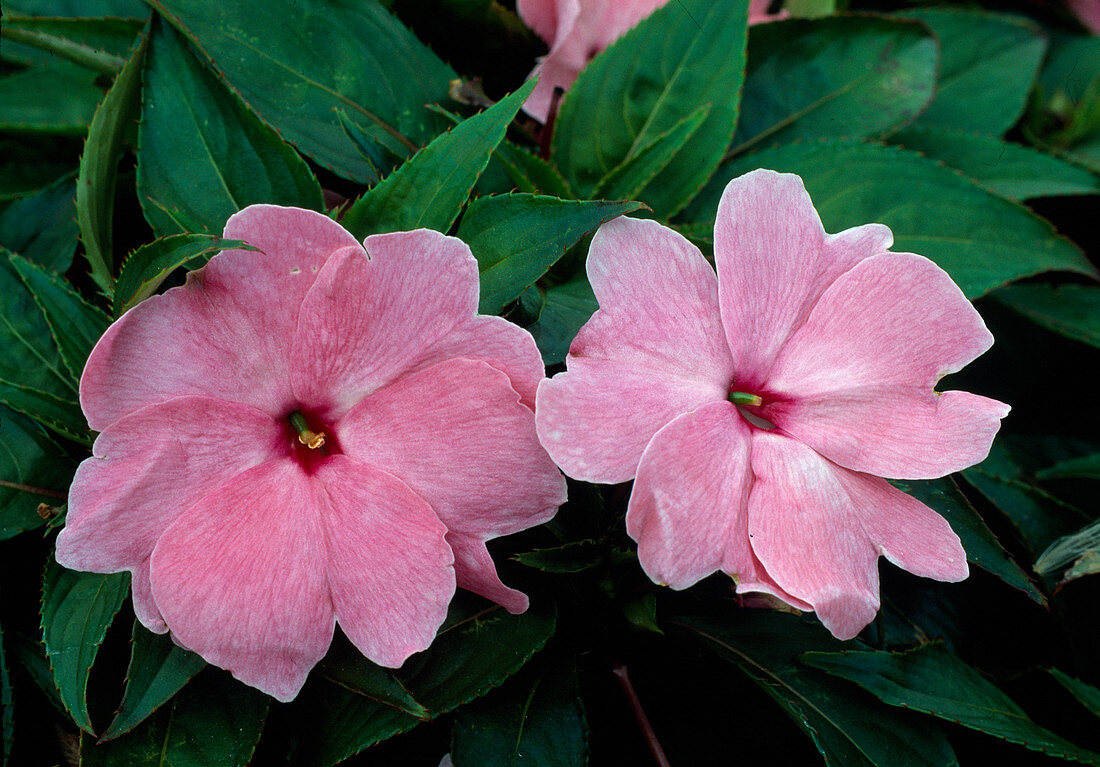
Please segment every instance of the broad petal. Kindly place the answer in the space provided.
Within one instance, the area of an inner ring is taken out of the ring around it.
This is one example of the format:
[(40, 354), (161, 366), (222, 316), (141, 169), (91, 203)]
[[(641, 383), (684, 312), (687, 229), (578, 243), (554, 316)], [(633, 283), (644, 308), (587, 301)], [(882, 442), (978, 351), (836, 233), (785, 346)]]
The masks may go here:
[(581, 10), (580, 0), (516, 0), (516, 10), (522, 21), (545, 41), (548, 45), (552, 45), (559, 35), (559, 30), (566, 34), (570, 30)]
[(477, 314), (478, 282), (476, 261), (465, 243), (437, 232), (422, 230), (371, 236), (365, 241), (370, 260), (349, 250), (330, 258), (302, 304), (294, 350), (293, 388), (300, 401), (332, 420), (338, 419), (366, 395), (383, 387), (413, 367), (431, 345)]
[(81, 378), (80, 402), (92, 428), (101, 431), (111, 422), (144, 406), (184, 395), (205, 395), (248, 404), (280, 417), (292, 404), (287, 364), (301, 300), (330, 253), (343, 247), (361, 248), (349, 234), (322, 213), (260, 204), (247, 208), (228, 220), (224, 236), (247, 240), (264, 252), (229, 250), (215, 256), (206, 267), (190, 274), (185, 285), (145, 300), (112, 325), (94, 347)]
[(293, 459), (281, 459), (254, 467), (187, 509), (164, 533), (151, 556), (152, 595), (177, 643), (232, 673), (236, 678), (285, 702), (296, 696), (312, 667), (323, 657), (331, 641), (335, 623), (326, 575), (328, 558), (320, 517), (324, 504), (320, 486), (305, 475)]
[(893, 242), (889, 228), (875, 223), (828, 236), (799, 176), (760, 169), (736, 178), (727, 185), (720, 202), (715, 225), (715, 254), (722, 318), (737, 373), (737, 386), (748, 392), (764, 386), (774, 360), (788, 338), (804, 322), (824, 291), (842, 274), (864, 258), (886, 251)]
[(455, 555), (455, 572), (458, 586), (484, 597), (501, 605), (512, 614), (519, 614), (525, 612), (529, 605), (528, 597), (523, 593), (505, 586), (497, 573), (496, 567), (487, 549), (485, 540), (477, 537), (451, 532), (446, 537)]
[(539, 441), (568, 476), (584, 481), (612, 484), (632, 479), (636, 475), (643, 452), (655, 434), (676, 417), (709, 403), (726, 400), (726, 388), (716, 384), (683, 379), (651, 369), (605, 360), (575, 357), (569, 361), (569, 370), (540, 383), (536, 403), (536, 424)]
[(811, 605), (824, 625), (839, 639), (851, 639), (875, 617), (879, 604), (877, 557), (885, 553), (892, 561), (919, 574), (946, 580), (961, 580), (967, 573), (965, 554), (957, 537), (941, 517), (879, 478), (853, 472), (833, 464), (798, 441), (776, 432), (756, 431), (752, 438), (751, 465), (755, 479), (749, 499), (749, 532), (756, 555), (782, 588)]
[(533, 413), (520, 402), (506, 375), (485, 362), (455, 358), (403, 377), (362, 401), (338, 423), (338, 439), (346, 454), (397, 477), (428, 502), (449, 530), (484, 539), (524, 530), (549, 520), (566, 498), (565, 480), (536, 438)]
[(429, 647), (444, 619), (455, 590), (454, 555), (444, 539), (447, 529), (424, 500), (398, 479), (343, 455), (333, 455), (321, 464), (315, 477), (325, 488), (321, 518), (328, 542), (327, 574), (336, 618), (344, 632), (366, 657), (383, 666), (399, 667), (409, 655)]
[(268, 415), (250, 406), (203, 397), (182, 397), (140, 409), (110, 424), (96, 439), (92, 456), (80, 464), (70, 489), (66, 525), (57, 538), (57, 559), (68, 568), (98, 572), (135, 571), (135, 593), (138, 567), (144, 565), (164, 531), (186, 509), (247, 470), (286, 452), (283, 427)]
[(776, 13), (769, 13), (768, 10), (771, 4), (771, 0), (750, 0), (748, 23), (751, 25), (784, 19), (789, 16), (788, 10), (782, 10)]
[(923, 256), (890, 253), (867, 259), (837, 280), (823, 296), (802, 328), (792, 337), (775, 364), (769, 385), (777, 401), (762, 411), (765, 417), (831, 460), (850, 469), (888, 477), (916, 479), (938, 477), (976, 464), (986, 457), (1008, 405), (962, 391), (935, 393), (932, 388), (943, 375), (955, 372), (989, 348), (993, 340), (980, 317), (946, 273)]
[(640, 565), (654, 582), (682, 590), (717, 571), (723, 571), (737, 580), (738, 592), (764, 591), (791, 602), (791, 598), (776, 586), (753, 555), (748, 532), (747, 503), (751, 486), (749, 464), (750, 429), (733, 404), (724, 401), (712, 403), (680, 416), (658, 431), (643, 454), (629, 503), (626, 521), (628, 534), (637, 542)]
[(168, 628), (153, 597), (151, 585), (149, 558), (132, 570), (132, 604), (135, 615), (145, 628), (157, 634), (163, 634), (168, 632)]

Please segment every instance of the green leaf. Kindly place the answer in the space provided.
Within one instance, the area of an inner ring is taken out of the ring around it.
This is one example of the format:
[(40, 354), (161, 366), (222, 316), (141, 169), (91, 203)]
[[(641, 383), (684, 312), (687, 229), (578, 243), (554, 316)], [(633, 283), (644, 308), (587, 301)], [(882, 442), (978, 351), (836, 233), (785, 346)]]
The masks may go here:
[(912, 126), (892, 135), (890, 141), (923, 154), (961, 171), (980, 185), (1012, 201), (1052, 196), (1100, 194), (1100, 178), (1085, 169), (1043, 152), (991, 136), (932, 127)]
[(1052, 31), (1050, 50), (1039, 77), (1041, 86), (1037, 101), (1039, 105), (1024, 129), (1029, 138), (1036, 143), (1048, 145), (1054, 150), (1100, 174), (1100, 51), (1093, 36), (1074, 36)]
[(505, 139), (494, 152), (494, 156), (511, 178), (520, 192), (531, 193), (540, 193), (566, 199), (574, 199), (575, 195), (564, 178), (556, 168), (541, 158)]
[(738, 614), (715, 617), (694, 616), (677, 619), (669, 623), (723, 659), (733, 662), (763, 689), (811, 739), (827, 763), (852, 767), (915, 767), (919, 765), (956, 765), (954, 753), (939, 729), (906, 712), (890, 710), (854, 688), (799, 664), (798, 658), (805, 650), (834, 651), (854, 644), (837, 641), (821, 627), (787, 614), (742, 609)]
[(374, 233), (429, 228), (446, 233), (460, 212), (478, 178), (486, 167), (493, 151), (503, 139), (506, 129), (535, 85), (532, 79), (497, 104), (469, 118), (434, 140), (384, 180), (353, 203), (342, 218), (342, 225), (359, 239)]
[(578, 201), (523, 194), (479, 197), (469, 204), (457, 231), (457, 236), (469, 245), (478, 261), (481, 288), (479, 313), (496, 314), (542, 276), (563, 254), (586, 234), (609, 220), (642, 208), (638, 202)]
[(1008, 286), (993, 293), (996, 299), (1036, 323), (1054, 332), (1095, 347), (1100, 347), (1100, 288), (1090, 285), (1069, 284), (1057, 285), (1030, 283)]
[(915, 120), (915, 125), (973, 131), (999, 136), (1013, 126), (1022, 113), (1047, 47), (1043, 34), (1035, 24), (1017, 17), (964, 9), (928, 8), (907, 10), (902, 15), (926, 24), (940, 41), (940, 70), (935, 97), (929, 107)]
[(87, 710), (86, 692), (89, 674), (107, 630), (129, 592), (129, 573), (105, 574), (77, 572), (62, 567), (51, 557), (47, 564), (43, 581), (41, 627), (56, 687), (64, 704), (77, 726), (89, 733), (95, 732)]
[[(451, 604), (451, 614), (430, 649), (409, 659), (394, 675), (410, 693), (434, 718), (476, 698), (502, 683), (542, 647), (554, 631), (556, 617), (535, 607), (521, 615), (510, 615), (497, 606), (474, 611), (457, 600)], [(298, 739), (289, 759), (293, 765), (334, 765), (369, 746), (416, 726), (421, 720), (398, 709), (325, 681), (308, 683), (292, 708)]]
[(47, 700), (63, 718), (67, 714), (54, 683), (45, 647), (42, 643), (21, 634), (9, 635), (11, 653), (42, 693)]
[(1033, 568), (1037, 573), (1044, 574), (1053, 573), (1071, 564), (1071, 567), (1060, 574), (1060, 583), (1066, 583), (1082, 576), (1100, 573), (1100, 520), (1094, 520), (1077, 531), (1058, 539), (1042, 552), (1036, 561)]
[(386, 705), (391, 706), (420, 720), (429, 720), (432, 714), (415, 699), (405, 686), (398, 680), (392, 670), (381, 667), (365, 658), (354, 648), (344, 643), (329, 652), (320, 665), (319, 672), (322, 677), (360, 695)]
[(0, 202), (30, 194), (58, 180), (72, 171), (74, 163), (69, 161), (62, 152), (59, 156), (57, 144), (47, 136), (29, 137), (25, 135), (17, 137), (0, 137)]
[(1074, 678), (1055, 668), (1048, 669), (1054, 678), (1064, 687), (1083, 705), (1095, 716), (1100, 717), (1100, 689)]
[(182, 267), (194, 269), (203, 265), (214, 255), (223, 250), (232, 249), (255, 250), (252, 246), (240, 240), (225, 240), (212, 235), (194, 234), (178, 234), (161, 238), (140, 247), (127, 257), (121, 268), (114, 293), (114, 315), (119, 316), (153, 294), (168, 276), (176, 269)]
[(733, 134), (738, 114), (738, 94), (743, 78), (747, 2), (715, 3), (710, 0), (682, 0), (657, 9), (589, 63), (563, 98), (554, 131), (551, 156), (574, 190), (587, 198), (609, 172), (633, 158), (706, 104), (710, 114), (677, 155), (677, 159), (655, 178), (639, 196), (660, 217), (668, 217), (686, 204), (716, 168)]
[[(304, 160), (189, 52), (180, 35), (161, 24), (153, 32), (146, 65), (137, 172), (139, 195), (146, 218), (158, 236), (183, 232), (221, 233), (226, 220), (234, 213), (253, 203), (291, 205), (322, 211), (323, 201), (319, 184)], [(189, 158), (188, 163), (179, 163), (180, 156)]]
[(545, 365), (563, 363), (573, 339), (578, 331), (598, 308), (598, 304), (585, 274), (581, 272), (571, 281), (548, 288), (545, 292), (545, 302), (538, 320), (527, 328), (539, 347)]
[(227, 673), (211, 669), (194, 680), (177, 696), (141, 727), (117, 739), (97, 744), (90, 738), (83, 738), (80, 763), (82, 767), (114, 767), (121, 764), (130, 767), (207, 767), (243, 767), (251, 761), (268, 713), (269, 697), (235, 681)]
[(857, 684), (888, 704), (929, 714), (1048, 755), (1094, 765), (1100, 764), (1100, 755), (1079, 747), (1034, 723), (1020, 707), (973, 668), (962, 661), (941, 644), (933, 643), (904, 653), (872, 652), (806, 653), (801, 658), (804, 663)]
[(92, 279), (107, 295), (111, 295), (114, 273), (113, 217), (118, 164), (123, 154), (126, 135), (140, 111), (141, 77), (149, 36), (147, 29), (118, 75), (92, 120), (81, 158), (76, 195), (76, 219)]
[(966, 552), (968, 562), (979, 566), (1008, 584), (1023, 592), (1034, 601), (1045, 606), (1048, 602), (1043, 594), (1004, 548), (960, 490), (952, 478), (946, 478), (924, 481), (907, 481), (891, 480), (893, 485), (916, 498), (946, 518), (953, 530), (959, 537)]
[(85, 419), (78, 402), (74, 400), (62, 399), (48, 393), (0, 379), (0, 402), (17, 411), (32, 418), (61, 436), (79, 443), (90, 446), (92, 442)]
[(657, 611), (656, 596), (651, 592), (632, 598), (624, 604), (623, 611), (628, 622), (643, 630), (659, 634), (664, 634), (657, 621)]
[(38, 503), (58, 504), (64, 497), (63, 490), (69, 485), (75, 468), (72, 462), (38, 424), (4, 405), (0, 405), (0, 540), (6, 540), (26, 531), (36, 529), (45, 524), (45, 520), (37, 514)]
[(587, 722), (580, 697), (576, 670), (550, 669), (525, 685), (512, 683), (471, 705), (460, 709), (454, 722), (451, 756), (455, 767), (584, 767), (587, 763)]
[(751, 30), (741, 118), (731, 152), (736, 155), (755, 146), (782, 143), (801, 138), (882, 136), (910, 122), (933, 97), (938, 50), (934, 39), (917, 23), (867, 16), (840, 16), (809, 21), (795, 20), (759, 25)]
[(593, 198), (629, 199), (640, 196), (646, 187), (660, 172), (664, 170), (704, 122), (710, 111), (710, 104), (700, 107), (607, 174), (597, 185), (592, 194)]
[(0, 741), (2, 745), (0, 752), (0, 764), (7, 766), (10, 757), (14, 735), (14, 717), (13, 700), (2, 627), (0, 627)]
[(93, 347), (110, 323), (110, 318), (100, 310), (88, 303), (58, 276), (15, 254), (8, 256), (16, 271), (41, 308), (61, 356), (74, 381), (79, 379), (85, 363)]
[(5, 0), (6, 10), (34, 16), (63, 17), (118, 17), (129, 18), (145, 17), (149, 11), (140, 0)]
[(51, 332), (42, 311), (16, 271), (6, 252), (0, 247), (0, 344), (5, 352), (0, 355), (0, 379), (19, 382), (24, 386), (45, 391), (61, 398), (75, 398), (77, 393), (76, 382), (66, 369), (52, 338)]
[(1100, 479), (1100, 452), (1060, 461), (1049, 467), (1037, 472), (1037, 478), (1044, 479), (1079, 478)]
[(884, 223), (894, 231), (894, 250), (924, 254), (946, 270), (969, 298), (975, 298), (1020, 277), (1051, 270), (1066, 270), (1095, 276), (1098, 272), (1072, 243), (1057, 234), (1053, 227), (1024, 207), (986, 191), (938, 163), (898, 148), (860, 142), (827, 141), (793, 144), (742, 157), (724, 165), (684, 215), (687, 220), (712, 223), (722, 191), (729, 180), (759, 167), (800, 174), (828, 232), (872, 222)]
[(0, 246), (17, 253), (47, 268), (60, 273), (68, 270), (76, 249), (78, 230), (76, 226), (74, 202), (75, 186), (71, 177), (65, 177), (38, 191), (14, 202), (0, 212)]
[(207, 665), (202, 658), (176, 645), (167, 634), (153, 634), (135, 620), (133, 631), (131, 657), (124, 696), (118, 711), (110, 725), (100, 738), (100, 742), (111, 740), (131, 731), (179, 692), (187, 682)]
[(574, 573), (583, 571), (600, 563), (600, 549), (596, 541), (591, 538), (567, 543), (556, 547), (540, 549), (514, 554), (511, 559), (525, 565), (545, 572), (562, 573)]
[(374, 171), (341, 126), (336, 110), (342, 108), (355, 123), (373, 122), (384, 132), (391, 150), (405, 156), (444, 130), (447, 120), (424, 108), (427, 104), (446, 103), (449, 83), (457, 74), (377, 2), (333, 4), (327, 0), (273, 0), (258, 4), (230, 3), (211, 4), (203, 0), (149, 0), (152, 5), (199, 46), (250, 106), (282, 135), (318, 163), (340, 175), (365, 183)]
[(6, 15), (2, 35), (12, 42), (38, 49), (43, 53), (30, 62), (36, 64), (55, 56), (108, 76), (113, 76), (125, 63), (125, 55), (141, 27), (141, 21), (118, 18), (41, 18)]
[(66, 61), (55, 61), (0, 77), (0, 131), (26, 131), (80, 135), (84, 133), (103, 94), (96, 84), (97, 73)]

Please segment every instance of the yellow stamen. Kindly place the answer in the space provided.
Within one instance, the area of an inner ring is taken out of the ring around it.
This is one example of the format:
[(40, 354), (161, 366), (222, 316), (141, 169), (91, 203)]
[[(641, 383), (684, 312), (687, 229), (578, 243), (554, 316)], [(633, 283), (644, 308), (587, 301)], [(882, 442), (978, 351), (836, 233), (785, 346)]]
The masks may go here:
[(316, 433), (308, 429), (300, 432), (298, 438), (300, 443), (312, 449), (318, 449), (325, 444), (325, 436), (324, 432)]

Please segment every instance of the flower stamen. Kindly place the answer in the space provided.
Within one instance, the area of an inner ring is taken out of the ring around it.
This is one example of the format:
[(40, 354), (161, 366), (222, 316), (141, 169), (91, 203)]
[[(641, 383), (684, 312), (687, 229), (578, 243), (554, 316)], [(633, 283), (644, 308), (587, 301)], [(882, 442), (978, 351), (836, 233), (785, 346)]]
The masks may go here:
[(298, 439), (300, 443), (311, 449), (319, 449), (323, 447), (325, 443), (325, 433), (310, 430), (303, 414), (299, 411), (295, 411), (289, 415), (290, 423), (298, 433)]
[(743, 406), (758, 406), (762, 405), (763, 401), (762, 397), (758, 395), (741, 392), (730, 392), (728, 396), (729, 401), (736, 405)]

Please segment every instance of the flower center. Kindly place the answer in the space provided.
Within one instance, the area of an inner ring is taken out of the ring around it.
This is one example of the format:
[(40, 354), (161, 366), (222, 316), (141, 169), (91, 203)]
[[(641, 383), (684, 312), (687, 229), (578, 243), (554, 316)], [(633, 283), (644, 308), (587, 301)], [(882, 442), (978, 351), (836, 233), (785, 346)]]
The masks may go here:
[(728, 396), (729, 401), (739, 406), (762, 406), (763, 400), (760, 395), (752, 394), (736, 391), (737, 392), (730, 392)]
[(764, 399), (761, 395), (737, 391), (729, 391), (728, 400), (734, 404), (741, 415), (752, 425), (758, 428), (768, 430), (776, 428), (774, 424), (749, 408), (757, 408), (763, 405)]
[(304, 415), (299, 411), (295, 411), (290, 414), (289, 419), (292, 426), (298, 434), (298, 441), (310, 449), (323, 451), (326, 436), (324, 432), (315, 432), (311, 430)]

